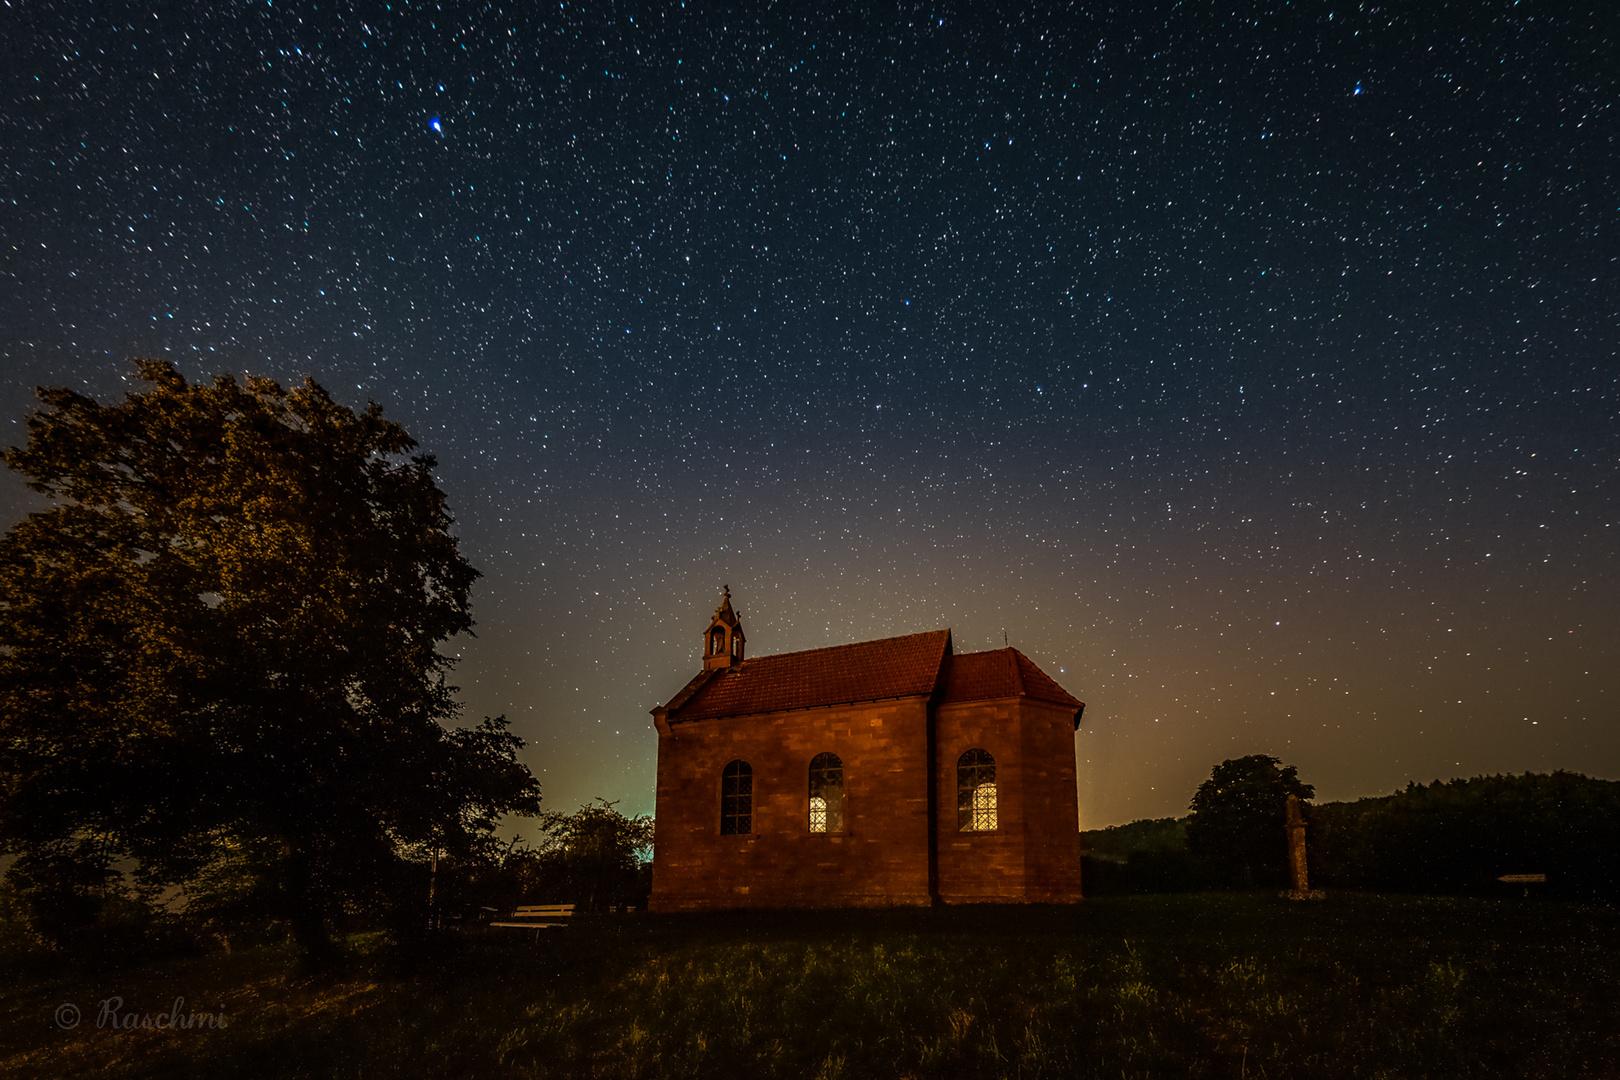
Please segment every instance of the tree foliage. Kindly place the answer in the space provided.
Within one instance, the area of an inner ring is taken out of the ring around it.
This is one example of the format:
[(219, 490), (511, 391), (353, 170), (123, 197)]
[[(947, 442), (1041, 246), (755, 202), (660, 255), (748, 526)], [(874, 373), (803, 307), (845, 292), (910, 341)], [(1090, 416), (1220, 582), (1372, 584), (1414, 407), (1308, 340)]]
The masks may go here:
[(573, 903), (582, 911), (603, 912), (620, 906), (643, 907), (649, 895), (653, 820), (645, 815), (627, 816), (618, 811), (614, 802), (599, 799), (572, 813), (549, 811), (538, 815), (539, 834), (534, 842), (514, 842), (490, 868), (475, 868), (464, 878), (450, 884), (450, 906), (469, 911), (478, 906), (514, 907), (520, 904)]
[(650, 858), (653, 839), (653, 820), (647, 815), (628, 817), (617, 810), (614, 802), (599, 799), (570, 814), (551, 812), (540, 814), (542, 841), (539, 847), (541, 889), (594, 912), (646, 899), (638, 894), (643, 868)]
[(91, 848), (106, 858), (135, 858), (148, 879), (182, 883), (252, 852), (282, 915), (312, 952), (326, 947), (328, 918), (347, 905), (401, 906), (416, 887), (410, 856), (431, 844), (465, 855), (485, 846), (500, 815), (538, 811), (538, 786), (514, 755), (521, 744), (498, 718), (471, 729), (445, 730), (456, 708), (441, 642), (472, 627), (468, 596), (477, 573), (458, 552), (444, 495), (433, 480), (434, 461), (375, 405), (356, 414), (309, 380), (290, 391), (263, 377), (191, 384), (169, 364), (142, 359), (136, 368), (148, 387), (108, 406), (65, 388), (40, 390), (45, 407), (29, 417), (27, 446), (5, 450), (3, 460), (53, 503), (9, 530), (0, 545), (0, 848), (19, 855), (24, 872)]
[(1311, 817), (1311, 880), (1330, 886), (1425, 893), (1494, 895), (1513, 891), (1496, 880), (1504, 874), (1546, 874), (1547, 883), (1533, 887), (1540, 894), (1571, 899), (1614, 901), (1620, 898), (1620, 783), (1560, 771), (1549, 774), (1498, 775), (1411, 784), (1392, 795), (1314, 807)]
[(1265, 754), (1224, 760), (1198, 788), (1190, 804), (1191, 814), (1186, 825), (1186, 846), (1207, 881), (1243, 888), (1284, 885), (1287, 865), (1285, 824), (1286, 798), (1291, 794), (1308, 801), (1315, 788), (1298, 780), (1296, 766), (1282, 766), (1279, 759)]
[[(1620, 783), (1557, 770), (1550, 774), (1494, 775), (1414, 784), (1388, 795), (1306, 806), (1310, 882), (1329, 888), (1458, 895), (1519, 896), (1522, 886), (1497, 880), (1504, 874), (1546, 874), (1547, 881), (1529, 886), (1533, 896), (1612, 903), (1620, 899)], [(1088, 895), (1175, 891), (1231, 883), (1236, 879), (1219, 846), (1194, 860), (1180, 840), (1197, 832), (1190, 818), (1139, 822), (1085, 833), (1085, 884)], [(1265, 848), (1271, 850), (1270, 825), (1257, 833)], [(1267, 795), (1260, 805), (1267, 817), (1273, 796)]]

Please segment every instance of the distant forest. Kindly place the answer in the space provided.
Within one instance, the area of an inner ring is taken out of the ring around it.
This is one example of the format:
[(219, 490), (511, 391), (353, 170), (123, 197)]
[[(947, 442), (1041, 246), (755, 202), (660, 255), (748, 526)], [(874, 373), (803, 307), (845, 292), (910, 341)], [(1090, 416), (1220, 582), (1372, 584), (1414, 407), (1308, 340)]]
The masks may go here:
[[(1600, 902), (1620, 901), (1620, 783), (1562, 771), (1549, 774), (1499, 775), (1416, 784), (1388, 796), (1306, 806), (1308, 873), (1313, 888), (1485, 896), (1519, 896), (1524, 886), (1498, 881), (1503, 875), (1546, 874), (1547, 882), (1528, 886), (1532, 896)], [(1082, 833), (1084, 891), (1089, 895), (1187, 891), (1214, 887), (1224, 879), (1219, 867), (1190, 853), (1186, 844), (1187, 817), (1148, 820)], [(1281, 807), (1275, 828), (1279, 860), (1285, 845)]]

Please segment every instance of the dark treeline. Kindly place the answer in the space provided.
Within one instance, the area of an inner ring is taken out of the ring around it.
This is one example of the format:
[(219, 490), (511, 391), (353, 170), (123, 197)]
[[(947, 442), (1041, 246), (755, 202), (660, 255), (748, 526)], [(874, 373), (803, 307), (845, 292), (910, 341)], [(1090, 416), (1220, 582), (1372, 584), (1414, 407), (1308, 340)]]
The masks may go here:
[[(125, 966), (173, 956), (232, 950), (286, 941), (291, 930), (280, 895), (262, 870), (263, 854), (239, 849), (212, 864), (183, 891), (161, 891), (142, 885), (134, 868), (89, 872), (84, 862), (65, 862), (43, 874), (40, 861), (13, 864), (0, 880), (0, 969), (53, 964), (64, 959), (86, 967)], [(522, 904), (572, 903), (580, 913), (604, 913), (645, 906), (650, 889), (652, 818), (620, 814), (613, 803), (599, 800), (570, 813), (547, 811), (532, 818), (531, 837), (466, 853), (440, 852), (411, 864), (410, 889), (425, 926), (452, 927), (487, 921)], [(386, 921), (374, 906), (351, 903), (331, 914), (332, 929), (342, 935), (386, 929)], [(445, 944), (423, 938), (418, 952)]]
[[(1410, 785), (1389, 796), (1307, 806), (1309, 873), (1313, 887), (1456, 895), (1518, 895), (1522, 887), (1497, 881), (1507, 874), (1546, 874), (1546, 884), (1531, 886), (1532, 895), (1575, 900), (1613, 902), (1620, 899), (1620, 784), (1562, 771), (1549, 774), (1497, 775)], [(1185, 891), (1229, 885), (1231, 875), (1216, 860), (1190, 851), (1185, 841), (1188, 818), (1136, 822), (1083, 834), (1085, 890), (1090, 895)], [(1279, 875), (1285, 843), (1279, 807), (1276, 831)], [(1253, 884), (1280, 887), (1281, 876)]]

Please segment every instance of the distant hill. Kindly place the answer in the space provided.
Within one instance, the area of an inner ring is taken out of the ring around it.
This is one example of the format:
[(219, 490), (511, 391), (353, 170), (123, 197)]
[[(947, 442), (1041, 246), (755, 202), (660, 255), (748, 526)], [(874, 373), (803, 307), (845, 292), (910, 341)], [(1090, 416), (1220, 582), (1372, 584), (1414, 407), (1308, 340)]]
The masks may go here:
[(1115, 895), (1187, 891), (1201, 886), (1185, 847), (1185, 818), (1143, 819), (1124, 825), (1082, 832), (1082, 891), (1087, 895)]
[(1179, 852), (1185, 850), (1185, 825), (1187, 818), (1144, 819), (1103, 829), (1082, 831), (1082, 852), (1095, 858), (1124, 864), (1134, 852)]
[[(1546, 874), (1546, 884), (1531, 886), (1537, 895), (1593, 901), (1620, 902), (1620, 783), (1563, 771), (1548, 774), (1496, 775), (1410, 785), (1390, 795), (1307, 806), (1309, 874), (1316, 887), (1439, 894), (1516, 895), (1520, 888), (1497, 881), (1503, 874)], [(1089, 895), (1182, 891), (1206, 887), (1218, 876), (1197, 865), (1185, 850), (1185, 818), (1143, 819), (1129, 824), (1082, 832), (1084, 891)], [(1283, 843), (1279, 809), (1278, 844)]]

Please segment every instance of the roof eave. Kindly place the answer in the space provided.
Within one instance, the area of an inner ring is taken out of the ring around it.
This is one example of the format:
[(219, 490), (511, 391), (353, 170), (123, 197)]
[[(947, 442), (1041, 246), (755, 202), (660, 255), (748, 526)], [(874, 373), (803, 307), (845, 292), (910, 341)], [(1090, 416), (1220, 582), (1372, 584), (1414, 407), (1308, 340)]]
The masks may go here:
[(722, 669), (705, 669), (693, 677), (666, 705), (654, 710), (655, 714), (661, 710), (666, 716), (677, 711), (697, 693), (708, 680)]

